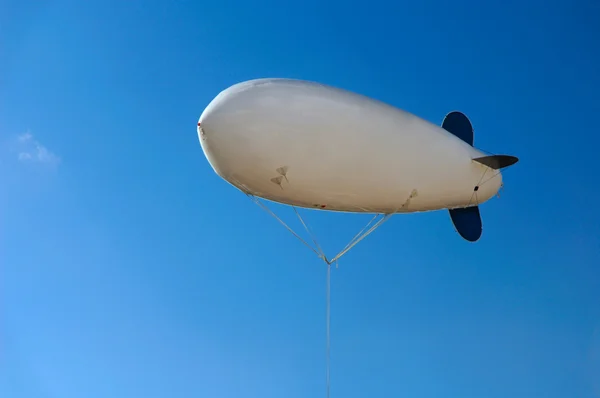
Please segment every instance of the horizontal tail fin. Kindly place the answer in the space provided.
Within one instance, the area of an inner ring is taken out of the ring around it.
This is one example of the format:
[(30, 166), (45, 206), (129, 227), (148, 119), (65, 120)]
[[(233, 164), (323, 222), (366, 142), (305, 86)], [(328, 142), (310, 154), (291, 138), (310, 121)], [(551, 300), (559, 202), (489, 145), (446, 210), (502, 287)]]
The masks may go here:
[(508, 167), (518, 162), (519, 160), (517, 157), (508, 155), (489, 155), (491, 156), (486, 156), (472, 159), (475, 161), (496, 170)]

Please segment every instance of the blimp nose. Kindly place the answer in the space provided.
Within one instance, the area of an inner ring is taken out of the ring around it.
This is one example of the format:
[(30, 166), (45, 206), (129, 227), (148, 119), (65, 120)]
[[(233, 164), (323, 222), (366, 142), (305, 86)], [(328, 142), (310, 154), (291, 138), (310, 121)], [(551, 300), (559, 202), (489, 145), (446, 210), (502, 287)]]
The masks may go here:
[(197, 127), (199, 140), (203, 145), (212, 134), (220, 125), (218, 108), (213, 100), (203, 111), (198, 121)]
[(223, 124), (226, 124), (231, 115), (237, 113), (239, 106), (237, 106), (239, 101), (235, 95), (238, 84), (231, 87), (221, 92), (214, 98), (210, 102), (203, 111), (198, 122), (205, 132), (209, 135), (211, 130), (222, 127)]
[(215, 144), (214, 140), (208, 139), (214, 134), (214, 108), (209, 104), (202, 113), (197, 123), (197, 133), (199, 141), (205, 156), (215, 171), (219, 174), (218, 169), (216, 155), (214, 146)]
[(198, 126), (205, 125), (206, 125), (210, 122), (214, 115), (214, 106), (210, 106), (213, 104), (211, 103), (202, 112), (198, 121)]
[(197, 133), (203, 151), (206, 158), (216, 173), (225, 179), (232, 171), (232, 159), (238, 158), (243, 150), (244, 146), (240, 144), (243, 137), (236, 133), (240, 131), (238, 119), (234, 117), (236, 109), (234, 100), (232, 101), (226, 90), (213, 99), (203, 111), (198, 120), (197, 125)]
[(197, 124), (197, 132), (201, 145), (206, 139), (206, 134), (202, 126), (202, 122), (201, 119), (200, 119)]
[(208, 129), (209, 130), (211, 125), (214, 121), (217, 112), (217, 101), (219, 96), (215, 97), (206, 107), (202, 112), (199, 118), (198, 123), (198, 128), (199, 136), (203, 131), (205, 135)]
[(207, 107), (202, 113), (198, 121), (197, 126), (198, 137), (199, 137), (201, 143), (205, 141), (207, 137), (207, 130), (210, 124), (211, 117), (212, 113), (210, 110), (210, 107)]

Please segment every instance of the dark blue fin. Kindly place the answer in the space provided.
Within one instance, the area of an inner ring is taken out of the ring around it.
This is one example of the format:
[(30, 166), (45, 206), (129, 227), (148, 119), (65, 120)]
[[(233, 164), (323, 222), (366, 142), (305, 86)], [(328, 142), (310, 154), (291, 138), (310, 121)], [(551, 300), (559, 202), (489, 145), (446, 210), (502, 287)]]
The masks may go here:
[(474, 242), (480, 238), (482, 234), (482, 222), (479, 209), (479, 206), (471, 206), (473, 207), (450, 209), (449, 212), (454, 226), (459, 234), (467, 241)]
[(473, 147), (474, 139), (474, 134), (472, 125), (468, 118), (462, 112), (454, 111), (447, 114), (444, 119), (442, 123), (442, 128), (459, 138)]

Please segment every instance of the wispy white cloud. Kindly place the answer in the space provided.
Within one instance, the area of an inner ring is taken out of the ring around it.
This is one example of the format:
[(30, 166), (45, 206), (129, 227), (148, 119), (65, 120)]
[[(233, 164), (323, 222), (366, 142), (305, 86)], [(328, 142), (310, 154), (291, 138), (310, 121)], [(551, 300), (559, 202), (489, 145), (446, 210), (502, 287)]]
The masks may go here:
[(17, 136), (17, 146), (18, 160), (24, 162), (35, 162), (56, 165), (60, 163), (61, 159), (55, 154), (49, 150), (33, 137), (31, 133), (28, 132)]

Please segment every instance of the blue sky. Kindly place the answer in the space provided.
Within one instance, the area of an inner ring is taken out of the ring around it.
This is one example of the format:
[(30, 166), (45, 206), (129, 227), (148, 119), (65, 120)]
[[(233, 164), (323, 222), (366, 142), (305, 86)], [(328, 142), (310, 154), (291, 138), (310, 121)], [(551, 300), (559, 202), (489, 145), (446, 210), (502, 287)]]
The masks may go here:
[[(457, 109), (467, 113), (475, 127), (475, 145), (492, 152), (518, 155), (521, 162), (506, 172), (503, 195), (483, 205), (484, 235), (476, 245), (464, 242), (454, 231), (446, 212), (396, 216), (345, 256), (332, 274), (332, 397), (398, 396), (415, 397), (600, 397), (600, 219), (597, 157), (600, 76), (597, 46), (599, 5), (593, 2), (442, 1), (349, 3), (340, 1), (292, 3), (260, 1), (0, 1), (0, 159), (1, 251), (0, 396), (9, 398), (134, 397), (319, 397), (325, 393), (325, 266), (258, 207), (214, 174), (202, 152), (194, 128), (203, 109), (220, 90), (245, 79), (275, 76), (315, 80), (373, 96), (440, 124), (445, 113)], [(334, 253), (368, 221), (368, 216), (304, 212), (328, 253)], [(275, 207), (287, 220), (294, 220), (290, 209)]]

